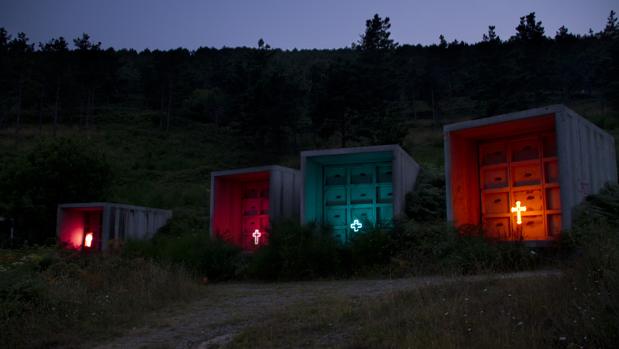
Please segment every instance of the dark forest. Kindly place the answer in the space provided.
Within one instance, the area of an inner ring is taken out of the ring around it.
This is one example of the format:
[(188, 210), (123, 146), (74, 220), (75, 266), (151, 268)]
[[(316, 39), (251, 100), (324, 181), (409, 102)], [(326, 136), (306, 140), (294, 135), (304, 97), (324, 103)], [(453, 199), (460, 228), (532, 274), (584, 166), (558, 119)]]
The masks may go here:
[(604, 31), (574, 36), (565, 26), (555, 33), (547, 33), (534, 13), (522, 17), (511, 38), (499, 38), (491, 25), (479, 43), (450, 42), (441, 35), (437, 44), (429, 46), (398, 44), (389, 38), (390, 20), (377, 15), (367, 21), (365, 31), (351, 47), (333, 50), (300, 50), (284, 51), (272, 48), (261, 39), (256, 48), (202, 48), (192, 51), (182, 48), (164, 51), (157, 50), (103, 49), (101, 44), (86, 34), (73, 39), (53, 38), (44, 43), (31, 43), (24, 32), (13, 35), (0, 28), (0, 128), (14, 128), (17, 133), (24, 124), (71, 125), (90, 128), (109, 120), (111, 110), (139, 110), (152, 112), (153, 127), (168, 130), (188, 120), (231, 129), (247, 144), (276, 152), (293, 152), (302, 146), (302, 135), (308, 135), (319, 145), (321, 140), (332, 139), (341, 145), (399, 143), (405, 125), (412, 120), (428, 119), (438, 126), (450, 117), (465, 116), (481, 117), (552, 103), (565, 103), (584, 98), (595, 98), (605, 106), (615, 106), (619, 95), (618, 36), (619, 29), (615, 12), (610, 13)]

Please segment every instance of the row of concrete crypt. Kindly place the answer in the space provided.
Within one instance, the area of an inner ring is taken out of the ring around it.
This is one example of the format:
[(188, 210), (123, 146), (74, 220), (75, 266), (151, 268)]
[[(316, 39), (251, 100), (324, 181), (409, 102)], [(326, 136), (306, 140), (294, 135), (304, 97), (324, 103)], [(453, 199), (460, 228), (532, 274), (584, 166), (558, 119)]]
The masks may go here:
[[(571, 228), (572, 209), (588, 195), (598, 192), (606, 183), (617, 183), (617, 173), (614, 138), (562, 104), (545, 107), (446, 125), (444, 131), (447, 219), (457, 227), (468, 225), (482, 226), (486, 238), (502, 240), (522, 240), (532, 244), (542, 244), (558, 239), (562, 230)], [(331, 225), (337, 239), (344, 243), (374, 224), (387, 225), (404, 212), (406, 194), (414, 189), (420, 166), (398, 145), (377, 146), (301, 151), (301, 170), (278, 166), (266, 166), (213, 172), (211, 176), (210, 233), (246, 250), (254, 250), (268, 243), (270, 222), (282, 219), (292, 219), (305, 223), (314, 222)], [(170, 211), (105, 203), (59, 205), (58, 213), (58, 232), (60, 241), (76, 249), (86, 248), (105, 249), (111, 241), (133, 238), (150, 238), (172, 215)]]

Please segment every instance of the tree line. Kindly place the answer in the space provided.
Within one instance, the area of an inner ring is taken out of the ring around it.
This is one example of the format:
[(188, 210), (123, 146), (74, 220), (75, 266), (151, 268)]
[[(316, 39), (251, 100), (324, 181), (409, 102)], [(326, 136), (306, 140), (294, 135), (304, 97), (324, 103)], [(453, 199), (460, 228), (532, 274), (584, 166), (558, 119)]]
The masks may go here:
[(437, 44), (422, 46), (396, 43), (390, 36), (391, 20), (377, 15), (368, 19), (359, 40), (346, 48), (327, 50), (274, 50), (261, 38), (256, 48), (211, 48), (160, 50), (105, 49), (86, 33), (69, 41), (61, 36), (35, 46), (23, 32), (13, 36), (0, 27), (0, 116), (0, 128), (11, 128), (18, 133), (24, 124), (52, 126), (54, 132), (61, 124), (89, 128), (112, 119), (116, 109), (148, 111), (153, 117), (153, 126), (165, 131), (187, 120), (209, 123), (232, 130), (248, 145), (267, 149), (296, 151), (304, 135), (316, 140), (330, 139), (343, 145), (398, 142), (407, 123), (420, 119), (429, 119), (438, 127), (451, 114), (491, 115), (545, 104), (594, 97), (611, 106), (619, 105), (619, 28), (615, 12), (611, 11), (604, 30), (583, 35), (572, 34), (564, 25), (551, 38), (533, 12), (521, 17), (513, 36), (503, 41), (490, 25), (479, 42), (471, 44), (455, 40), (450, 42), (441, 34)]

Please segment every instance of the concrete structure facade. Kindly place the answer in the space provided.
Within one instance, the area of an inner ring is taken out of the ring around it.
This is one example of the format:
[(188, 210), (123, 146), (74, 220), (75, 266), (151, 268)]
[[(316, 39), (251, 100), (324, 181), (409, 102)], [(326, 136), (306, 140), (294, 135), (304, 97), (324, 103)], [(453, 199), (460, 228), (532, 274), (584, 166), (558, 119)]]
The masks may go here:
[(482, 225), (488, 237), (503, 240), (546, 241), (558, 238), (561, 230), (571, 228), (572, 211), (587, 195), (596, 193), (607, 183), (617, 183), (617, 169), (614, 138), (609, 134), (563, 105), (554, 105), (545, 107), (452, 124), (444, 126), (444, 139), (447, 212), (447, 219), (457, 226), (472, 225)]
[(369, 224), (388, 224), (397, 216), (404, 212), (406, 193), (413, 190), (420, 167), (399, 145), (383, 145), (377, 146), (301, 151), (301, 169), (303, 185), (301, 200), (301, 221), (305, 223), (314, 222), (331, 224), (334, 228), (335, 236), (342, 242), (349, 241), (355, 234), (363, 232), (363, 227)]
[(160, 209), (129, 205), (101, 202), (93, 203), (72, 203), (59, 205), (57, 213), (57, 234), (59, 243), (68, 248), (79, 250), (83, 249), (104, 250), (108, 248), (110, 241), (114, 240), (121, 241), (131, 239), (142, 240), (151, 238), (161, 227), (165, 225), (172, 216), (172, 211)]
[(268, 231), (272, 221), (283, 219), (293, 219), (298, 221), (301, 178), (298, 170), (280, 166), (264, 166), (211, 172), (210, 223), (210, 231), (212, 236), (216, 236), (246, 250), (253, 250), (268, 243)]

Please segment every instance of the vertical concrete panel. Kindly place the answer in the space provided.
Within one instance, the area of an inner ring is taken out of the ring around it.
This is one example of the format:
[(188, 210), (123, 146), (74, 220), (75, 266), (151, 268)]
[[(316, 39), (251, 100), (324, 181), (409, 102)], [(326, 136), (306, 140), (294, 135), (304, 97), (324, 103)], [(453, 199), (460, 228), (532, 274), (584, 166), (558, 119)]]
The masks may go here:
[(111, 209), (115, 210), (114, 211), (114, 238), (117, 239), (119, 238), (119, 226), (120, 216), (120, 212), (119, 208), (115, 207)]
[(101, 249), (103, 250), (107, 250), (109, 244), (110, 230), (110, 213), (111, 209), (110, 205), (106, 205), (103, 207), (102, 214), (102, 225), (100, 237), (101, 239)]
[(392, 164), (393, 168), (392, 169), (393, 201), (393, 208), (394, 216), (400, 215), (404, 210), (404, 200), (402, 196), (402, 193), (404, 185), (403, 161), (401, 152), (395, 151), (393, 160)]
[(293, 189), (294, 193), (293, 200), (294, 214), (294, 218), (300, 222), (301, 212), (301, 196), (302, 184), (301, 175), (300, 171), (296, 171), (294, 178), (294, 185)]
[(399, 177), (400, 189), (394, 189), (394, 193), (398, 200), (398, 202), (394, 201), (394, 214), (396, 215), (405, 213), (406, 201), (406, 194), (410, 192), (414, 189), (418, 174), (420, 170), (420, 166), (409, 156), (407, 152), (402, 149), (397, 149), (396, 156), (399, 160), (400, 168)]
[(556, 125), (559, 167), (559, 178), (562, 208), (562, 224), (563, 228), (567, 228), (571, 227), (571, 211), (573, 206), (577, 199), (575, 191), (579, 176), (576, 164), (579, 160), (579, 148), (577, 139), (577, 127), (574, 126), (573, 117), (565, 112), (557, 112), (556, 117)]
[(289, 210), (289, 213), (287, 217), (296, 221), (299, 221), (299, 207), (300, 199), (299, 195), (300, 189), (300, 173), (297, 171), (293, 171), (295, 172), (289, 173), (288, 178), (286, 190), (286, 206)]
[(281, 217), (283, 212), (282, 207), (281, 197), (282, 191), (282, 175), (281, 171), (277, 170), (270, 171), (269, 192), (269, 205), (270, 219), (273, 220), (277, 217)]

